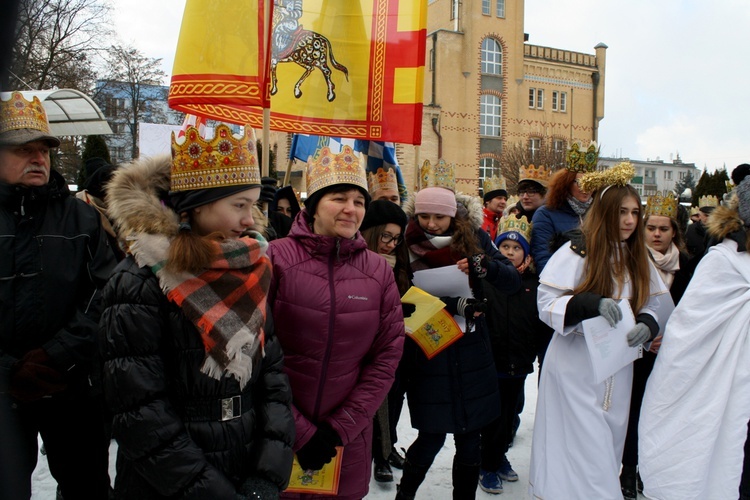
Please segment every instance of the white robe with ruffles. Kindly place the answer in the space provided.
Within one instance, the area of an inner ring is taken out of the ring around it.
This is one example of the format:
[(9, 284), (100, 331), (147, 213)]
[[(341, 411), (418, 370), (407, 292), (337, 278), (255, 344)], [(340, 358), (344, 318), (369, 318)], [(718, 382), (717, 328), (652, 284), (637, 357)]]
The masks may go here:
[(736, 242), (728, 239), (711, 249), (702, 260), (679, 304), (669, 319), (656, 363), (647, 385), (642, 407), (639, 428), (639, 470), (645, 486), (644, 493), (648, 498), (663, 500), (718, 499), (737, 499), (750, 411), (750, 254), (738, 251)]
[[(632, 364), (628, 365), (603, 382), (596, 384), (588, 349), (580, 325), (564, 326), (565, 309), (572, 296), (570, 292), (582, 281), (585, 260), (573, 251), (568, 242), (552, 256), (541, 275), (538, 293), (538, 306), (540, 318), (555, 330), (544, 360), (537, 401), (531, 456), (529, 493), (533, 499), (556, 500), (587, 499), (606, 500), (623, 500), (618, 479), (628, 420), (632, 380)], [(644, 308), (635, 314), (649, 313), (657, 320), (655, 312), (660, 295), (669, 293), (651, 265), (651, 298)], [(632, 292), (630, 280), (624, 283), (623, 290), (613, 299), (630, 298)]]

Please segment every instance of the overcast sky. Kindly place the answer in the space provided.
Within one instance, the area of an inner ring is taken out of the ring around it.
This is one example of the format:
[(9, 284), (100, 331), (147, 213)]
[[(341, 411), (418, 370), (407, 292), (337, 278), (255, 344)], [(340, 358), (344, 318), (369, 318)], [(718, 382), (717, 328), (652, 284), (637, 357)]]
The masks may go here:
[[(525, 31), (533, 44), (593, 54), (595, 46), (600, 42), (607, 45), (605, 116), (600, 125), (600, 141), (602, 156), (628, 157), (636, 160), (661, 159), (668, 162), (680, 155), (681, 160), (709, 170), (726, 166), (729, 172), (740, 163), (750, 163), (750, 14), (749, 0), (631, 0), (627, 2), (607, 0), (525, 0)], [(115, 26), (123, 42), (131, 43), (149, 57), (163, 58), (165, 72), (170, 75), (185, 0), (113, 0)]]

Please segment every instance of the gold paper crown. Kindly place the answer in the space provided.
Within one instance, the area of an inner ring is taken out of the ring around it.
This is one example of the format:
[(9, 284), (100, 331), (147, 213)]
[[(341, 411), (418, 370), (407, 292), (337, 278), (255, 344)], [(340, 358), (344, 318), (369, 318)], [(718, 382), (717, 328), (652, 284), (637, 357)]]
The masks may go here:
[(518, 218), (511, 216), (503, 220), (497, 234), (500, 235), (509, 232), (517, 232), (525, 239), (527, 243), (531, 242), (532, 223), (524, 216)]
[(484, 179), (483, 186), (483, 194), (485, 195), (493, 191), (499, 190), (503, 190), (507, 192), (506, 181), (503, 176), (492, 176)]
[(583, 173), (593, 172), (596, 168), (599, 154), (599, 150), (594, 142), (591, 143), (586, 151), (581, 153), (579, 143), (574, 143), (568, 151), (566, 155), (566, 167), (568, 171)]
[(735, 186), (731, 180), (726, 180), (725, 182), (726, 192), (729, 193), (735, 188)]
[(650, 215), (667, 217), (676, 220), (677, 215), (678, 201), (675, 197), (673, 192), (669, 191), (666, 195), (657, 194), (648, 197), (646, 207), (644, 213), (644, 218), (647, 219)]
[(343, 146), (341, 153), (335, 154), (326, 146), (316, 152), (315, 156), (308, 158), (307, 185), (307, 199), (314, 193), (324, 187), (339, 184), (351, 184), (362, 188), (367, 191), (367, 180), (364, 170), (360, 167), (359, 160), (350, 146)]
[(368, 173), (368, 186), (370, 194), (374, 194), (375, 191), (379, 189), (392, 189), (398, 191), (398, 184), (395, 170), (388, 168), (378, 168), (375, 173), (371, 172)]
[(587, 193), (592, 193), (596, 190), (614, 185), (621, 186), (626, 186), (635, 175), (635, 170), (631, 163), (627, 162), (622, 162), (606, 170), (590, 172), (583, 175), (578, 181), (579, 186), (581, 190)]
[(433, 168), (429, 160), (425, 160), (420, 170), (420, 189), (431, 187), (440, 187), (448, 189), (455, 193), (456, 182), (455, 179), (455, 165), (447, 163), (441, 158)]
[(10, 131), (24, 129), (29, 129), (41, 131), (45, 134), (50, 135), (50, 130), (45, 109), (38, 97), (34, 96), (31, 101), (26, 100), (20, 92), (13, 92), (8, 101), (3, 101), (0, 107), (0, 134)]
[(718, 207), (719, 203), (718, 198), (712, 195), (706, 196), (700, 196), (698, 206), (699, 208), (710, 207)]
[(511, 207), (517, 204), (520, 200), (520, 199), (517, 195), (513, 195), (508, 198), (506, 203), (506, 207)]
[(535, 166), (531, 164), (527, 166), (521, 166), (519, 170), (519, 182), (527, 180), (536, 182), (547, 188), (551, 173), (550, 170), (543, 166)]
[(700, 211), (699, 207), (691, 207), (690, 210), (690, 216), (697, 215), (701, 212)]
[(197, 128), (190, 126), (186, 129), (184, 137), (176, 138), (172, 132), (172, 158), (171, 191), (182, 191), (240, 185), (261, 185), (261, 179), (256, 152), (255, 135), (251, 127), (245, 126), (245, 136), (235, 136), (227, 125), (221, 124), (216, 127), (213, 139), (209, 141), (201, 137)]

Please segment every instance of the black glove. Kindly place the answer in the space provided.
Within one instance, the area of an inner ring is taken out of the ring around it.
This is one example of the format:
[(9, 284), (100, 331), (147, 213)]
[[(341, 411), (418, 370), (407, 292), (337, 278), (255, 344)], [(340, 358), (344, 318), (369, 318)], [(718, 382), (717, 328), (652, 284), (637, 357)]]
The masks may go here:
[(11, 378), (9, 392), (16, 400), (23, 402), (29, 402), (38, 400), (42, 398), (65, 390), (67, 386), (63, 374), (51, 366), (51, 358), (41, 347), (28, 352), (11, 368)]
[(330, 462), (338, 451), (334, 448), (342, 443), (337, 433), (326, 424), (320, 424), (317, 430), (313, 436), (297, 453), (298, 462), (303, 470), (319, 470), (326, 464)]
[(477, 300), (473, 298), (453, 297), (440, 297), (440, 300), (446, 304), (445, 308), (451, 315), (458, 316), (462, 316), (467, 319), (472, 320), (474, 319), (474, 313), (485, 313), (487, 308), (486, 302)]
[(249, 500), (279, 500), (279, 489), (277, 485), (266, 479), (254, 476), (247, 479), (242, 485), (238, 495)]
[(479, 253), (481, 254), (476, 254), (468, 258), (469, 270), (469, 275), (480, 279), (484, 279), (487, 275), (489, 267), (489, 260), (485, 254)]
[(446, 311), (453, 316), (459, 315), (458, 309), (458, 305), (459, 297), (440, 297), (441, 301), (446, 304), (445, 307)]
[(474, 298), (465, 299), (465, 304), (464, 309), (462, 314), (465, 318), (469, 319), (473, 319), (475, 317), (475, 313), (484, 314), (487, 310), (487, 304), (485, 300), (480, 301)]
[(416, 309), (416, 305), (409, 303), (403, 303), (403, 301), (401, 305), (402, 307), (403, 315), (404, 319), (409, 317), (414, 313)]

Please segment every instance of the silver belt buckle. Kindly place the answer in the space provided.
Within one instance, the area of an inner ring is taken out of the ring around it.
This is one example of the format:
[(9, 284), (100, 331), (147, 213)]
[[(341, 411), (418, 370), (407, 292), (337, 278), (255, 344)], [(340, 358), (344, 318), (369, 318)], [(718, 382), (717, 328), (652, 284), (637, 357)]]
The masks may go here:
[(241, 417), (241, 394), (233, 397), (220, 400), (221, 406), (221, 417), (220, 421), (226, 421)]

